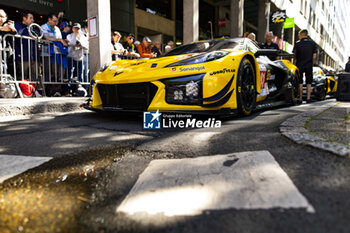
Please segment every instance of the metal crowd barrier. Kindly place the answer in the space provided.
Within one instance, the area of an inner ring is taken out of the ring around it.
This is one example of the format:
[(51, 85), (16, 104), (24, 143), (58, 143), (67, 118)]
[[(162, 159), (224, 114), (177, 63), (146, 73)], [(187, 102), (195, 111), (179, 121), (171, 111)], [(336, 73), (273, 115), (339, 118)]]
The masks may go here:
[(89, 52), (84, 48), (83, 57), (82, 61), (75, 61), (71, 58), (68, 57), (68, 48), (61, 47), (59, 48), (54, 42), (30, 37), (18, 35), (6, 34), (2, 39), (0, 36), (0, 62), (1, 66), (0, 71), (0, 78), (17, 85), (23, 81), (27, 81), (34, 84), (40, 84), (45, 91), (45, 85), (56, 84), (65, 84), (69, 85), (78, 83), (84, 85), (89, 85), (90, 81), (89, 74)]
[[(28, 82), (41, 87), (43, 91), (43, 95), (46, 95), (45, 91), (45, 87), (56, 84), (66, 88), (73, 85), (80, 84), (86, 87), (90, 84), (89, 63), (89, 54), (88, 50), (84, 49), (82, 61), (75, 61), (68, 56), (68, 48), (63, 47), (58, 48), (59, 44), (51, 41), (26, 36), (7, 34), (2, 39), (0, 36), (0, 80), (6, 83), (14, 83), (20, 96), (23, 97), (18, 85), (24, 81)], [(137, 59), (136, 57), (128, 56), (119, 56), (120, 59)]]

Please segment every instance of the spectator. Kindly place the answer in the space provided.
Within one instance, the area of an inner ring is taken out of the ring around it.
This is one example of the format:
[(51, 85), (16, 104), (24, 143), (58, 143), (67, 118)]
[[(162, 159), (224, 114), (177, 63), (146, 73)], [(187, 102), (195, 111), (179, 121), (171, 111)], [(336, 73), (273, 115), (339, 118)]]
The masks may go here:
[(136, 41), (134, 42), (135, 48), (135, 52), (139, 54), (140, 55), (138, 51), (138, 45), (142, 44), (141, 43), (140, 41)]
[(124, 48), (126, 51), (125, 55), (128, 56), (137, 57), (137, 58), (141, 56), (137, 53), (136, 48), (136, 46), (133, 42), (135, 37), (132, 33), (128, 35), (125, 42), (123, 43), (122, 44)]
[(68, 66), (68, 76), (70, 81), (73, 81), (73, 75), (75, 70), (78, 78), (78, 80), (76, 81), (82, 82), (83, 80), (83, 75), (82, 71), (83, 69), (84, 49), (88, 49), (88, 40), (86, 36), (81, 32), (81, 26), (79, 23), (75, 23), (72, 28), (73, 32), (67, 36), (69, 46), (69, 50), (68, 59), (69, 57)]
[[(6, 23), (5, 23), (7, 20), (7, 16), (6, 12), (2, 9), (0, 9), (0, 37), (2, 37), (6, 35), (7, 34), (16, 34), (17, 32), (14, 26), (14, 22), (13, 21), (9, 21)], [(13, 75), (14, 71), (13, 63), (8, 61), (14, 60), (12, 56), (8, 56), (5, 62), (4, 58), (1, 62), (1, 68), (4, 70), (8, 70), (6, 71), (12, 75)], [(12, 38), (8, 37), (6, 41), (6, 44), (9, 46), (7, 47), (11, 47), (12, 43)], [(0, 43), (0, 48), (2, 47), (2, 43)]]
[(82, 33), (88, 38), (89, 38), (89, 34), (88, 25), (85, 23), (84, 22)]
[(247, 36), (251, 33), (248, 31), (243, 34), (243, 38), (249, 37)]
[[(36, 48), (34, 41), (28, 41), (28, 39), (20, 39), (16, 38), (15, 43), (15, 50), (16, 62), (17, 68), (16, 66), (18, 76), (17, 77), (18, 80), (22, 79), (37, 80), (38, 76), (38, 71), (36, 67), (36, 55), (38, 54)], [(34, 17), (32, 13), (22, 13), (22, 21), (15, 24), (15, 27), (19, 35), (30, 37), (29, 31), (29, 27), (34, 21)], [(23, 65), (23, 75), (22, 72), (22, 67)]]
[(251, 40), (254, 41), (256, 40), (256, 36), (255, 33), (249, 33), (247, 37)]
[(299, 69), (300, 78), (299, 89), (299, 101), (301, 104), (302, 100), (303, 88), (303, 76), (305, 72), (305, 74), (307, 87), (307, 103), (311, 102), (310, 98), (311, 94), (311, 86), (313, 79), (313, 60), (316, 59), (317, 48), (315, 43), (311, 40), (308, 37), (308, 31), (305, 29), (299, 31), (298, 35), (299, 37), (299, 41), (297, 41), (294, 47), (293, 52), (295, 54), (296, 60), (296, 64)]
[(67, 39), (68, 34), (72, 33), (71, 32), (71, 25), (68, 24), (68, 22), (64, 22), (61, 24), (63, 24), (62, 26), (63, 28), (61, 32), (62, 36), (62, 39), (65, 39), (63, 40)]
[(7, 16), (6, 12), (2, 9), (0, 9), (0, 36), (4, 36), (2, 35), (10, 33), (11, 34), (16, 34), (16, 30), (14, 24), (14, 22), (10, 20), (6, 23), (5, 23), (7, 20)]
[[(47, 23), (41, 26), (43, 31), (43, 35), (44, 39), (52, 42), (52, 44), (44, 46), (42, 51), (43, 61), (44, 77), (46, 81), (50, 81), (52, 82), (57, 81), (61, 81), (65, 74), (65, 68), (67, 68), (67, 59), (66, 55), (68, 54), (67, 47), (68, 45), (67, 40), (63, 40), (62, 37), (61, 32), (57, 26), (58, 22), (58, 17), (54, 14), (49, 14)], [(49, 96), (52, 95), (59, 96), (61, 90), (58, 85), (56, 86), (52, 86), (52, 92), (49, 86), (47, 86), (46, 94)], [(50, 72), (50, 69), (52, 73), (53, 71), (53, 76)]]
[(171, 49), (172, 48), (168, 45), (166, 45), (165, 48), (165, 53), (169, 52)]
[(169, 52), (171, 50), (175, 47), (175, 45), (173, 41), (169, 41), (165, 47), (165, 53)]
[(171, 49), (175, 48), (175, 43), (172, 41), (170, 41), (166, 44), (171, 47), (169, 48)]
[[(279, 51), (279, 48), (277, 44), (272, 42), (273, 38), (273, 34), (271, 31), (267, 33), (265, 39), (266, 39), (265, 43), (262, 43), (259, 45), (261, 49), (275, 49)], [(275, 55), (269, 55), (268, 58), (272, 61), (276, 60), (277, 58), (277, 56)]]
[(349, 56), (348, 61), (346, 64), (345, 68), (345, 72), (350, 72), (350, 58)]
[(65, 13), (65, 12), (66, 11), (63, 10), (59, 11), (57, 15), (58, 21), (57, 25), (62, 32), (65, 24), (65, 23), (69, 24), (69, 20), (68, 19), (64, 17)]
[(160, 41), (156, 41), (154, 47), (153, 46), (151, 50), (155, 55), (156, 53), (156, 57), (158, 57), (162, 54), (161, 49), (161, 43)]
[(113, 33), (112, 31), (111, 46), (112, 61), (120, 60), (122, 55), (124, 54), (124, 48), (121, 43), (119, 43), (121, 36), (121, 34), (119, 32), (115, 31)]
[(151, 42), (150, 38), (146, 36), (145, 36), (142, 41), (137, 47), (139, 53), (141, 57), (146, 58), (152, 58), (156, 56), (155, 54), (151, 52), (151, 50), (149, 46)]

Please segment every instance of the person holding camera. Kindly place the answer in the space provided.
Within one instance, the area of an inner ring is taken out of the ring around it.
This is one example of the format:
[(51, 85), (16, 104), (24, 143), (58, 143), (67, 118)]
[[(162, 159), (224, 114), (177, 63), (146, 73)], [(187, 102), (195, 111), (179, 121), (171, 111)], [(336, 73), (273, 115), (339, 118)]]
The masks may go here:
[(82, 82), (83, 78), (82, 73), (83, 67), (84, 49), (88, 49), (88, 40), (86, 36), (81, 32), (81, 26), (79, 23), (75, 23), (72, 28), (73, 33), (69, 34), (67, 37), (69, 47), (68, 56), (68, 77), (70, 82), (71, 80), (72, 82), (74, 73), (77, 75), (77, 80), (74, 81), (77, 81)]
[[(7, 16), (6, 12), (2, 9), (0, 9), (0, 36), (5, 35), (3, 34), (8, 34), (9, 32), (12, 34), (16, 34), (17, 31), (16, 30), (14, 25), (14, 21), (10, 20), (7, 20)], [(11, 33), (12, 31), (13, 33)]]
[[(11, 35), (17, 34), (17, 32), (15, 28), (14, 23), (12, 20), (8, 20), (6, 12), (2, 9), (0, 9), (0, 39), (4, 37), (7, 34), (13, 34)], [(14, 74), (14, 64), (11, 62), (10, 62), (13, 57), (9, 53), (10, 57), (9, 55), (6, 60), (4, 59), (3, 58), (0, 62), (1, 67), (3, 71), (8, 70), (6, 71), (12, 75)], [(11, 47), (12, 47), (12, 39), (11, 37), (7, 37), (6, 42), (6, 46)], [(3, 45), (1, 42), (0, 45), (0, 49), (1, 49)]]

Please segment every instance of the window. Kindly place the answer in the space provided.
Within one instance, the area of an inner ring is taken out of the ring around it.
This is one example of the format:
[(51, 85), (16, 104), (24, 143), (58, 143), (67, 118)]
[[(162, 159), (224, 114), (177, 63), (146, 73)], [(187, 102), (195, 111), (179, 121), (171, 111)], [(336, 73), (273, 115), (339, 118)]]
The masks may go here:
[(325, 6), (324, 1), (322, 1), (322, 9), (324, 12), (324, 8)]
[(311, 26), (313, 22), (312, 21), (313, 19), (312, 14), (312, 10), (310, 7), (309, 16), (309, 23)]
[(304, 10), (303, 11), (304, 1), (302, 0), (300, 0), (300, 13), (303, 14)]
[(136, 8), (142, 9), (143, 10), (151, 14), (157, 15), (170, 19), (171, 17), (171, 1), (167, 0), (161, 0), (157, 1), (157, 4), (154, 4), (154, 1), (150, 0), (136, 0)]
[[(315, 18), (315, 14), (313, 11), (312, 16), (312, 27), (315, 28), (315, 20), (316, 22)], [(311, 11), (310, 10), (310, 12), (311, 12)]]
[(304, 11), (304, 16), (307, 16), (307, 1), (305, 0)]

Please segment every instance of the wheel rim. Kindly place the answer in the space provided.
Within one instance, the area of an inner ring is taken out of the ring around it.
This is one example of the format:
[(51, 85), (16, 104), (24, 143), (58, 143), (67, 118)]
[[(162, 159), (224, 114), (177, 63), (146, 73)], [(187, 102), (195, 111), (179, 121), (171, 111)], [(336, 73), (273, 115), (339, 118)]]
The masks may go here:
[(253, 107), (255, 95), (254, 78), (253, 72), (250, 66), (249, 65), (245, 65), (243, 69), (242, 80), (242, 100), (244, 107), (244, 108), (249, 109), (252, 107)]

